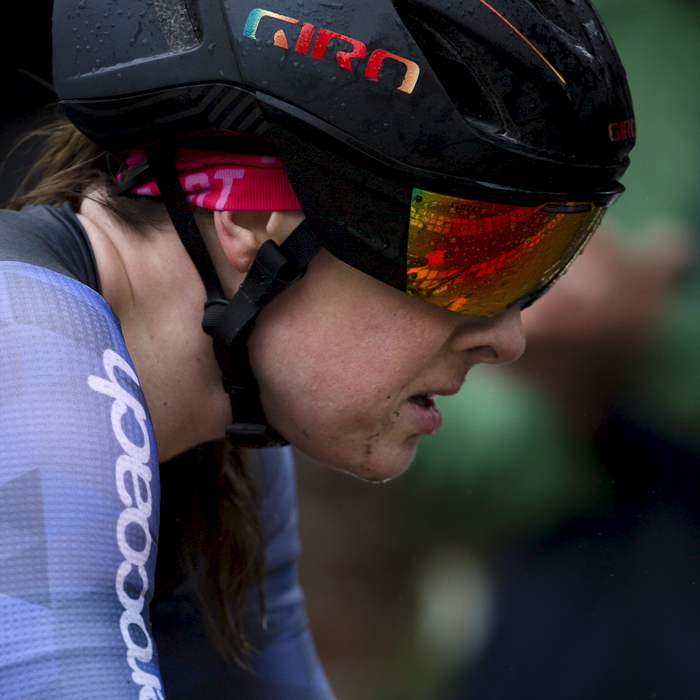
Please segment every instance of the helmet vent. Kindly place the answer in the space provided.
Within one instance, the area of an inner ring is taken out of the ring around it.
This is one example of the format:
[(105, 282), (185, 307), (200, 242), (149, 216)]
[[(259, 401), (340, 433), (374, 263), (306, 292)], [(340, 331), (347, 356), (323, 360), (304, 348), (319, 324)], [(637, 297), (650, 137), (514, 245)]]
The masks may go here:
[(433, 10), (410, 0), (393, 0), (396, 11), (430, 65), (443, 87), (464, 119), (471, 123), (477, 128), (490, 134), (517, 138), (517, 128), (510, 118), (481, 61), (478, 45), (467, 38), (464, 32), (457, 31), (452, 20)]
[(579, 44), (581, 40), (580, 35), (576, 37), (572, 31), (578, 24), (575, 17), (565, 17), (566, 7), (563, 6), (559, 7), (562, 3), (557, 3), (553, 0), (530, 0), (531, 4), (539, 13), (551, 26), (555, 32), (567, 38), (576, 44)]
[(154, 0), (158, 20), (169, 47), (173, 53), (181, 53), (198, 47), (202, 41), (202, 34), (194, 0)]
[(564, 17), (561, 10), (553, 0), (530, 0), (531, 3), (544, 18), (561, 30), (565, 32), (564, 27), (569, 27), (572, 23)]

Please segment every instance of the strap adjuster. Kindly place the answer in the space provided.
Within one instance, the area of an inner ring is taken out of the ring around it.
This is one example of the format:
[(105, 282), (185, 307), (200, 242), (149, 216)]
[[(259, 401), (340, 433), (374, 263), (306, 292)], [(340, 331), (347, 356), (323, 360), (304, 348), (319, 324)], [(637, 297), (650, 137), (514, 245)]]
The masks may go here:
[(258, 423), (232, 423), (226, 426), (226, 434), (231, 437), (236, 444), (248, 448), (279, 447), (290, 444), (272, 428), (264, 424)]

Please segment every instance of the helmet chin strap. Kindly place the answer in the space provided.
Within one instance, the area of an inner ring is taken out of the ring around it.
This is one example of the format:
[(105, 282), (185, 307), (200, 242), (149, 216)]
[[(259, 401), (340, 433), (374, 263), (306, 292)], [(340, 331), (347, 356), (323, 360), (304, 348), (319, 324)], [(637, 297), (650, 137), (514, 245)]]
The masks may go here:
[(176, 231), (202, 279), (207, 294), (202, 329), (213, 338), (215, 356), (222, 371), (223, 386), (230, 398), (233, 418), (232, 423), (226, 426), (226, 433), (238, 444), (245, 447), (265, 447), (286, 445), (287, 441), (268, 424), (260, 399), (258, 383), (251, 369), (248, 353), (247, 341), (259, 312), (277, 296), (305, 274), (308, 264), (323, 246), (314, 231), (314, 223), (306, 219), (292, 232), (280, 247), (271, 239), (261, 246), (243, 282), (234, 296), (227, 301), (217, 273), (193, 215), (191, 207), (181, 187), (174, 165), (177, 147), (172, 144), (159, 144), (145, 148), (146, 158)]

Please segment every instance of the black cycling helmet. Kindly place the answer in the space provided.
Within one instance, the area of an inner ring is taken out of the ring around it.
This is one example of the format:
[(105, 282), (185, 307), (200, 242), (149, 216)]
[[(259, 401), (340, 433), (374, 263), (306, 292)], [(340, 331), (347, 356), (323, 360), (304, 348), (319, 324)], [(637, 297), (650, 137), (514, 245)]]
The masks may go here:
[[(226, 373), (231, 373), (230, 349), (239, 331), (249, 328), (256, 310), (298, 276), (321, 245), (351, 265), (387, 283), (440, 306), (470, 313), (495, 313), (514, 303), (529, 304), (561, 274), (598, 224), (604, 210), (624, 189), (619, 183), (634, 142), (634, 118), (625, 73), (605, 26), (586, 0), (140, 0), (54, 0), (54, 64), (56, 88), (67, 116), (90, 138), (115, 154), (143, 146), (175, 223), (203, 277), (212, 303), (204, 326), (216, 337), (217, 356)], [(172, 168), (173, 147), (183, 136), (236, 135), (235, 148), (277, 153), (281, 157), (308, 221), (278, 251), (263, 245), (257, 272), (227, 312), (229, 331), (221, 332), (222, 303), (204, 247), (188, 243), (194, 227)]]

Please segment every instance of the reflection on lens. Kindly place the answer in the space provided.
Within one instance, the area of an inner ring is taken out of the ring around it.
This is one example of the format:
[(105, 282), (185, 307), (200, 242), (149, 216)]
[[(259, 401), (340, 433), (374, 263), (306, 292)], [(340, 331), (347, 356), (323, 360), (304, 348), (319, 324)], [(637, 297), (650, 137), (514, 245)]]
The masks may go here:
[(600, 224), (605, 210), (589, 203), (548, 203), (536, 208), (461, 199), (414, 189), (412, 201), (408, 240), (407, 292), (440, 307), (475, 315), (490, 315), (504, 310), (518, 300), (529, 302), (538, 296), (563, 272)]

